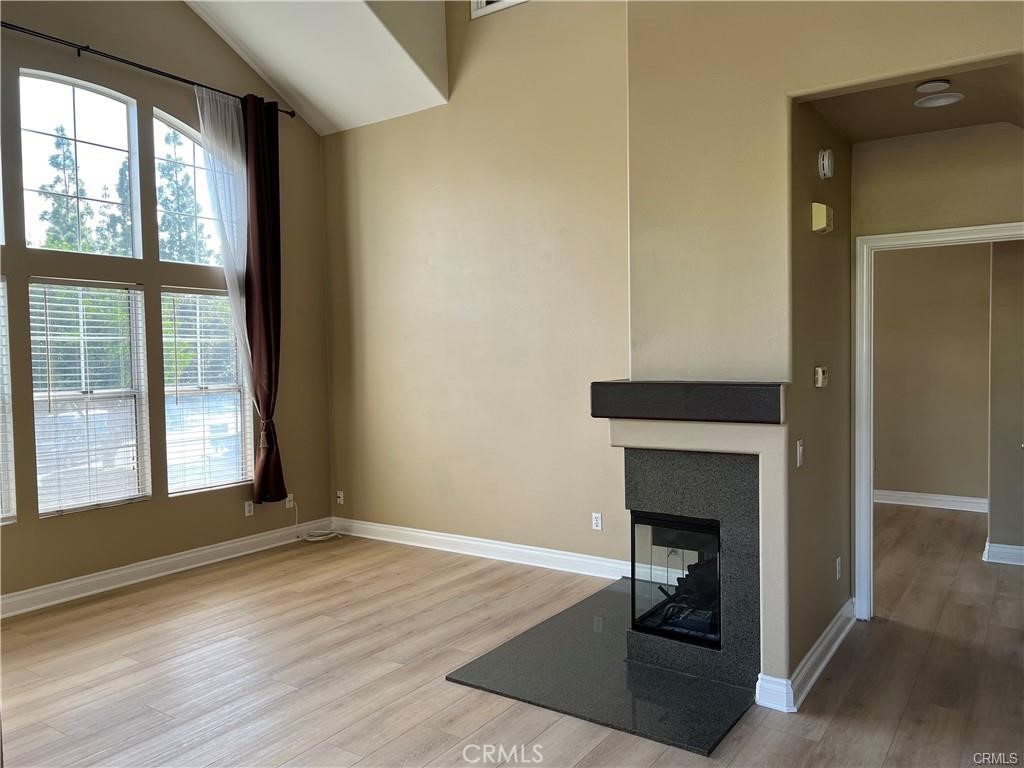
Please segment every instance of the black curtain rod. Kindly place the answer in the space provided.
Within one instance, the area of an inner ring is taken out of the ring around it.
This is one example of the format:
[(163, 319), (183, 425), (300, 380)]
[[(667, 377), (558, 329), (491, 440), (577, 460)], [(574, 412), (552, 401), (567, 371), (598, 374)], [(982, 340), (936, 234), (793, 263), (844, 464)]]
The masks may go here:
[[(152, 74), (176, 81), (183, 84), (202, 87), (241, 100), (242, 96), (216, 88), (143, 64), (81, 44), (7, 22), (0, 22), (2, 28), (28, 35), (71, 48), (75, 49), (79, 56), (86, 53), (110, 60), (148, 72)], [(294, 118), (296, 111), (278, 107), (278, 111)]]

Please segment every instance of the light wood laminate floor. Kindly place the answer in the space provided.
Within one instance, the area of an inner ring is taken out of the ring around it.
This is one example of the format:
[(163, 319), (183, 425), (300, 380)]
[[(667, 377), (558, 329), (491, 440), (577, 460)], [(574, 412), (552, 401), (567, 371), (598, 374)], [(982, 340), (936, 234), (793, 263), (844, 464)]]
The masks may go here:
[(2, 625), (3, 740), (6, 766), (425, 766), (464, 765), (463, 748), (467, 744), (542, 747), (543, 766), (972, 766), (974, 752), (1022, 752), (1024, 681), (1024, 569), (983, 563), (985, 515), (880, 505), (876, 514), (876, 620), (856, 625), (797, 715), (751, 708), (709, 759), (445, 681), (443, 674), (604, 586), (603, 580), (427, 550), (350, 538), (323, 544), (297, 544), (184, 573), (5, 621)]

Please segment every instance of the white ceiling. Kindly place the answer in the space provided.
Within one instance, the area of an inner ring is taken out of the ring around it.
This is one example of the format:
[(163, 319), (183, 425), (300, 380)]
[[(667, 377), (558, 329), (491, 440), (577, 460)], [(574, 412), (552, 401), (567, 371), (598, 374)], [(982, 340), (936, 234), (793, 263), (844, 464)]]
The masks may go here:
[(361, 0), (224, 2), (216, 0), (190, 0), (190, 7), (292, 106), (321, 136), (445, 104), (448, 96), (444, 16), (444, 4), (440, 0), (370, 3)]

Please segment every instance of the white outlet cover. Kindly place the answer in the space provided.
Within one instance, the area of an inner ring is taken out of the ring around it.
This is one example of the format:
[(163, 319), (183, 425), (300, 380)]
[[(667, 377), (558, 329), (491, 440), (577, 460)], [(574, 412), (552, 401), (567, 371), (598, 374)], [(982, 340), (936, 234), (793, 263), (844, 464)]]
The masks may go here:
[(603, 519), (601, 513), (592, 513), (592, 529), (599, 531), (603, 529)]

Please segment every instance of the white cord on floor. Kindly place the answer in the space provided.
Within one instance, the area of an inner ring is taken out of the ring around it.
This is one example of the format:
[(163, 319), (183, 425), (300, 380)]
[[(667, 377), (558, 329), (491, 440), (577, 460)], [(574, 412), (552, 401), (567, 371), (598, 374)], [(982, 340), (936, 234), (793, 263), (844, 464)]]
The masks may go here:
[(303, 535), (298, 534), (299, 511), (298, 502), (293, 502), (295, 509), (295, 521), (296, 537), (308, 542), (321, 542), (329, 540), (336, 537), (341, 539), (342, 535), (340, 532), (332, 530), (318, 530), (310, 531)]

